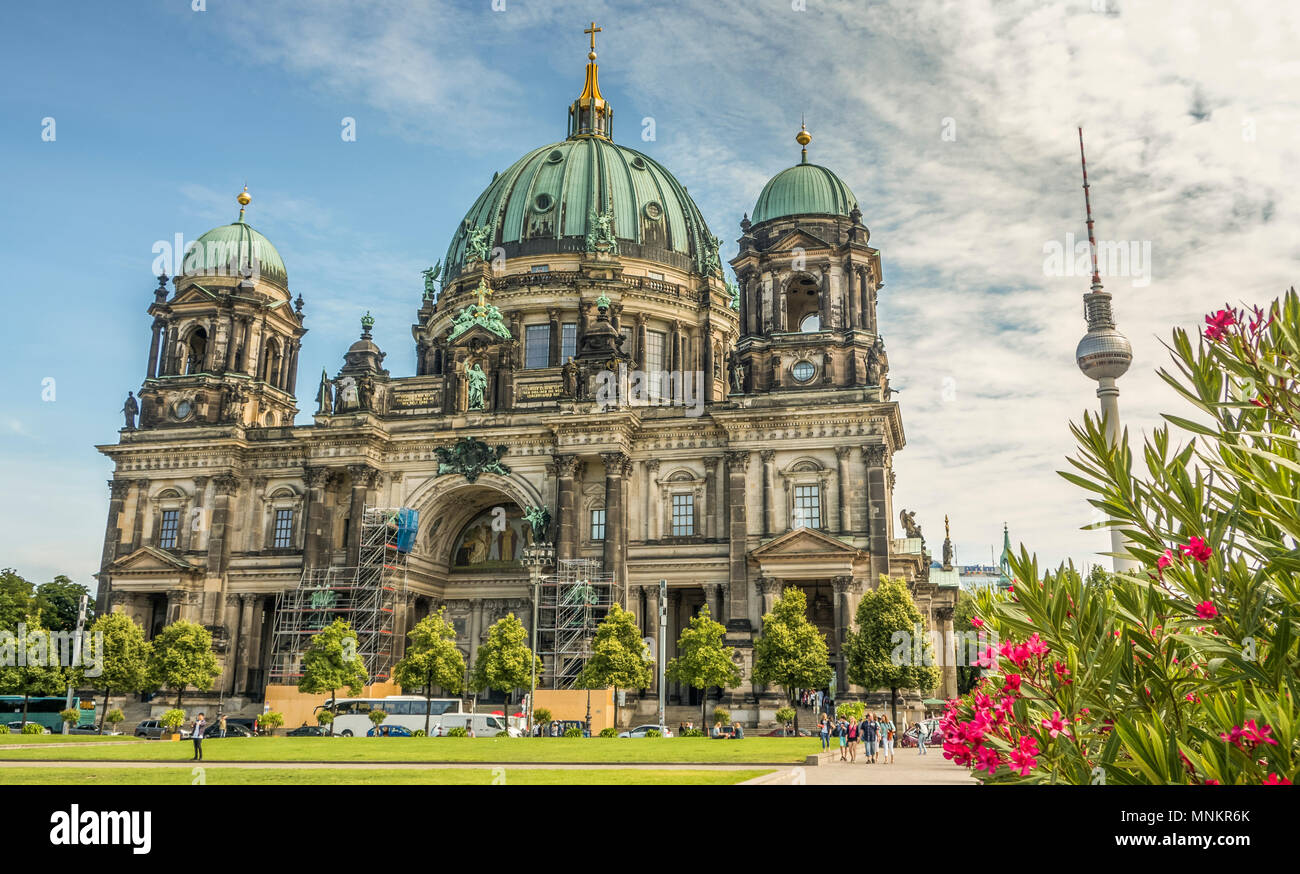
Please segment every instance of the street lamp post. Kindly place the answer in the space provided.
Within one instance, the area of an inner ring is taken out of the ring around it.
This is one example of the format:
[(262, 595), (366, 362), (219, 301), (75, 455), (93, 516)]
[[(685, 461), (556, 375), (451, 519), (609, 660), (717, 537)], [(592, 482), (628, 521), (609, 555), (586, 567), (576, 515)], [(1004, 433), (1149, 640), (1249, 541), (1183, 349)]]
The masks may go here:
[(658, 601), (659, 613), (657, 651), (658, 673), (658, 723), (662, 731), (665, 724), (665, 661), (667, 618), (667, 580), (662, 578), (659, 582), (659, 597)]
[[(72, 666), (77, 666), (80, 662), (88, 595), (84, 594), (80, 597), (74, 641), (74, 650), (72, 656)], [(67, 689), (65, 709), (72, 709), (74, 689), (70, 681)], [(70, 733), (70, 724), (65, 719), (62, 732), (65, 736)]]

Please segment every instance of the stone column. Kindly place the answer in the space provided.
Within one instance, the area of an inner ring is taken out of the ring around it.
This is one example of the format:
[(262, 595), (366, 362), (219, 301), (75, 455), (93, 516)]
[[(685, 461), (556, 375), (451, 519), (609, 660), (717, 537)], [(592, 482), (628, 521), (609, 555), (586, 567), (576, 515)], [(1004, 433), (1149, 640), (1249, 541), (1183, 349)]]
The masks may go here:
[[(554, 458), (558, 473), (557, 502), (557, 559), (570, 559), (575, 558), (578, 534), (575, 474), (579, 459), (574, 455), (556, 455)], [(608, 537), (609, 521), (607, 514), (606, 525)]]
[(377, 472), (366, 464), (348, 465), (348, 470), (351, 480), (351, 489), (348, 534), (346, 546), (346, 566), (351, 567), (358, 566), (361, 541), (361, 531), (368, 489), (374, 484)]
[(781, 581), (768, 574), (764, 574), (757, 579), (756, 587), (761, 599), (761, 609), (760, 614), (765, 616), (771, 612), (775, 602), (781, 591)]
[(145, 479), (134, 480), (135, 492), (135, 503), (131, 547), (132, 552), (140, 548), (142, 544), (145, 527), (145, 515), (148, 504), (148, 493), (149, 481)]
[(647, 330), (646, 317), (644, 313), (639, 312), (635, 314), (635, 343), (636, 347), (634, 355), (635, 359), (639, 364), (641, 369), (645, 370), (647, 365), (646, 356)]
[(837, 462), (837, 475), (839, 514), (839, 534), (848, 534), (852, 532), (851, 506), (851, 488), (849, 460), (853, 447), (845, 446), (835, 447)]
[(225, 675), (222, 679), (222, 688), (227, 696), (235, 695), (239, 690), (237, 680), (240, 661), (239, 641), (242, 637), (241, 626), (240, 595), (230, 594), (225, 597), (225, 606), (222, 623), (226, 630), (230, 644), (228, 648), (225, 669)]
[(130, 488), (129, 480), (108, 480), (110, 491), (110, 502), (103, 549), (101, 554), (100, 577), (101, 583), (96, 594), (95, 607), (96, 615), (102, 615), (107, 609), (107, 600), (110, 584), (106, 575), (109, 568), (116, 559), (121, 536), (120, 522), (125, 500)]
[(267, 654), (264, 653), (262, 640), (264, 629), (267, 597), (262, 595), (251, 595), (249, 603), (251, 616), (250, 625), (250, 635), (248, 651), (248, 660), (250, 672), (256, 670), (260, 672), (261, 681), (248, 691), (250, 695), (257, 695), (267, 682), (269, 673), (266, 669)]
[(773, 303), (774, 309), (773, 320), (774, 330), (783, 332), (791, 330), (789, 324), (787, 287), (781, 283), (779, 275), (774, 272), (772, 277)]
[(160, 334), (163, 329), (163, 323), (161, 319), (155, 318), (153, 323), (150, 350), (147, 365), (147, 378), (154, 378), (157, 374), (156, 368), (158, 359), (159, 347), (161, 340)]
[(727, 624), (729, 630), (748, 631), (751, 627), (747, 567), (747, 517), (745, 499), (747, 472), (751, 453), (747, 450), (727, 450), (726, 455), (728, 478), (729, 537), (730, 542), (729, 583), (730, 604)]
[(626, 588), (627, 581), (624, 563), (626, 530), (623, 521), (625, 463), (629, 458), (621, 452), (606, 452), (600, 454), (605, 467), (605, 493), (606, 535), (603, 547), (604, 570), (613, 574), (616, 585)]
[(881, 444), (870, 444), (863, 447), (863, 451), (866, 473), (870, 563), (872, 585), (883, 574), (887, 575), (889, 571), (889, 529), (887, 483), (889, 456), (887, 445)]
[(242, 594), (238, 596), (240, 604), (238, 641), (236, 645), (237, 663), (235, 686), (236, 692), (240, 694), (248, 694), (248, 674), (250, 662), (251, 648), (250, 639), (253, 634), (253, 595)]
[(303, 526), (304, 535), (303, 544), (303, 566), (305, 570), (325, 564), (324, 558), (331, 529), (325, 504), (325, 490), (330, 474), (327, 469), (318, 467), (307, 467), (304, 472), (304, 482), (307, 488)]
[(702, 586), (705, 598), (705, 603), (708, 607), (713, 620), (725, 623), (726, 613), (723, 601), (725, 587), (721, 584), (707, 583)]
[(765, 536), (773, 536), (777, 525), (775, 506), (774, 481), (774, 466), (775, 450), (760, 450), (763, 472), (763, 532)]
[(833, 316), (831, 302), (831, 291), (829, 269), (829, 262), (824, 262), (819, 265), (820, 270), (819, 283), (819, 310), (820, 328), (826, 329), (831, 327)]
[(657, 659), (659, 648), (665, 643), (660, 640), (659, 627), (659, 587), (657, 582), (640, 587), (645, 601), (645, 614), (641, 617), (645, 635), (655, 640), (656, 663), (651, 672), (652, 677), (651, 684), (646, 691), (646, 695), (653, 697), (658, 695), (658, 682)]
[(956, 697), (958, 693), (957, 659), (953, 626), (954, 606), (943, 606), (935, 609), (934, 614), (941, 624), (942, 647), (936, 656), (941, 658), (941, 692), (944, 700)]
[[(472, 673), (474, 662), (483, 632), (483, 599), (472, 599), (471, 604), (471, 614), (469, 624), (469, 638), (470, 651), (468, 665)], [(472, 694), (474, 690), (467, 689), (466, 694)]]
[(715, 540), (720, 536), (719, 531), (720, 525), (719, 520), (720, 492), (717, 474), (718, 456), (710, 456), (703, 459), (705, 469), (706, 501), (705, 535), (709, 540)]
[(227, 565), (229, 550), (227, 530), (230, 519), (230, 502), (238, 492), (239, 484), (238, 478), (225, 474), (214, 478), (215, 496), (209, 527), (209, 534), (207, 542), (207, 572), (209, 576), (223, 576)]
[(851, 575), (842, 575), (833, 578), (834, 601), (833, 606), (836, 643), (835, 668), (837, 675), (837, 689), (848, 690), (846, 647), (853, 620), (852, 609), (849, 603), (854, 581)]
[(846, 329), (851, 330), (858, 327), (857, 317), (859, 308), (855, 304), (855, 299), (858, 293), (856, 274), (853, 264), (850, 260), (841, 271), (841, 279), (844, 303), (844, 316)]
[(660, 459), (649, 459), (642, 462), (645, 473), (644, 509), (645, 517), (645, 540), (650, 541), (660, 539), (659, 530), (659, 515), (657, 493), (657, 476), (660, 466)]
[[(670, 587), (668, 591), (669, 603), (666, 646), (667, 650), (665, 657), (666, 661), (678, 657), (678, 641), (682, 629), (685, 623), (683, 619), (683, 594), (681, 589), (675, 589)], [(668, 696), (667, 702), (675, 705), (681, 703), (683, 687), (680, 682), (671, 682), (667, 691)]]

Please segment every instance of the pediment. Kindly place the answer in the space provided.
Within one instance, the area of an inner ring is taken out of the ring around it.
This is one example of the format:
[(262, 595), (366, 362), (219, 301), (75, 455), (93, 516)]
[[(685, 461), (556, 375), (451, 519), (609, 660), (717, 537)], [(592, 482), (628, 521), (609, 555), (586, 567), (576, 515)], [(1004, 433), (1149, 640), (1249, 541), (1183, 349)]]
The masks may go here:
[(112, 563), (112, 572), (117, 573), (127, 572), (136, 573), (164, 572), (173, 574), (178, 571), (191, 572), (198, 570), (195, 566), (167, 551), (150, 546), (144, 546), (118, 559)]
[(786, 251), (791, 251), (797, 248), (807, 250), (830, 249), (835, 248), (832, 244), (803, 229), (796, 228), (779, 238), (765, 250), (769, 254)]
[(513, 339), (503, 337), (488, 328), (480, 322), (476, 322), (449, 342), (449, 347), (466, 347), (478, 349), (501, 345), (506, 345), (514, 343)]
[(752, 551), (751, 556), (757, 559), (807, 558), (812, 556), (846, 558), (851, 559), (860, 555), (860, 551), (838, 539), (816, 529), (808, 528), (798, 528), (784, 534)]

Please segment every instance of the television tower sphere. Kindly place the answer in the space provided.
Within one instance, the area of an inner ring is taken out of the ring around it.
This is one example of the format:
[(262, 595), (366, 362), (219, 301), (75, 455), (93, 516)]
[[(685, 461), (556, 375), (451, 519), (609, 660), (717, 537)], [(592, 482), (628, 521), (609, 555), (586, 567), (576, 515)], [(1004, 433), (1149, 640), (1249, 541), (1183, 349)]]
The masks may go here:
[(1125, 374), (1129, 368), (1132, 360), (1132, 351), (1130, 343), (1126, 337), (1114, 327), (1098, 327), (1088, 331), (1080, 341), (1076, 349), (1076, 361), (1081, 371), (1089, 378), (1099, 380), (1107, 378), (1115, 379)]

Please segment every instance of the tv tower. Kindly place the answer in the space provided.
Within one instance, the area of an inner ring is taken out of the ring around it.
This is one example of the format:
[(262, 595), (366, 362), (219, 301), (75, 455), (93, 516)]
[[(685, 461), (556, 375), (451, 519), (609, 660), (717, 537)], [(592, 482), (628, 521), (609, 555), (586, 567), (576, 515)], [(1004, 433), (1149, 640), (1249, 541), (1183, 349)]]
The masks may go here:
[[(1098, 382), (1097, 395), (1100, 401), (1107, 437), (1112, 445), (1118, 444), (1122, 433), (1120, 422), (1117, 379), (1129, 370), (1132, 359), (1131, 344), (1116, 327), (1111, 305), (1111, 294), (1104, 291), (1099, 277), (1098, 260), (1091, 209), (1082, 130), (1078, 127), (1088, 237), (1093, 270), (1090, 291), (1083, 296), (1087, 332), (1076, 347), (1076, 361), (1084, 375)], [(1137, 565), (1128, 555), (1128, 544), (1119, 528), (1110, 528), (1114, 570), (1118, 573), (1132, 569)]]

